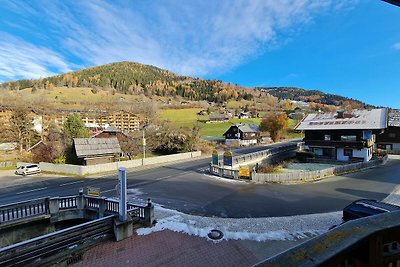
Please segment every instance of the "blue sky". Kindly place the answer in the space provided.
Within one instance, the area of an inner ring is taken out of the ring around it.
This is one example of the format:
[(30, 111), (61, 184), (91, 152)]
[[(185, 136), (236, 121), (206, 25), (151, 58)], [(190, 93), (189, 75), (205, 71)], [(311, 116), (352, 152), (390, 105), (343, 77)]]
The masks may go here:
[(209, 1), (205, 0), (101, 1), (88, 0), (84, 1), (22, 1), (2, 0), (0, 7), (0, 81), (28, 78), (38, 78), (97, 65), (121, 61), (133, 61), (157, 66), (181, 74), (210, 79), (218, 79), (246, 86), (293, 86), (308, 89), (315, 89), (358, 99), (371, 104), (400, 108), (400, 99), (397, 95), (400, 83), (400, 8), (378, 0), (251, 0), (229, 0)]

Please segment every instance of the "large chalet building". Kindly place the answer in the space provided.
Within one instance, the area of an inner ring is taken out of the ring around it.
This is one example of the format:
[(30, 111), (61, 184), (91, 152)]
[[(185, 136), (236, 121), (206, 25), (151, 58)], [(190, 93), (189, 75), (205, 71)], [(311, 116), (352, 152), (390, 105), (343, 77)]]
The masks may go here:
[(377, 136), (376, 140), (377, 148), (382, 149), (389, 151), (393, 151), (400, 152), (400, 110), (389, 110), (388, 113), (388, 118), (387, 127), (384, 132), (380, 135)]
[(349, 112), (339, 111), (336, 113), (310, 114), (297, 125), (296, 130), (304, 131), (305, 136), (304, 140), (305, 149), (314, 153), (316, 157), (340, 161), (361, 161), (368, 162), (372, 157), (376, 136), (382, 134), (387, 126), (387, 109), (371, 109), (369, 110), (354, 110)]

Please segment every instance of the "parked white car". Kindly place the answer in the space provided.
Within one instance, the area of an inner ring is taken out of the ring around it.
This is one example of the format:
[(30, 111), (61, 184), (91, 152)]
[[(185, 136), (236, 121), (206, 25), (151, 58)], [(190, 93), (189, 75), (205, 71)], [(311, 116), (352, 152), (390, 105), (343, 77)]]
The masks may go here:
[(27, 175), (31, 174), (40, 173), (41, 171), (41, 170), (38, 164), (32, 164), (28, 165), (25, 165), (21, 166), (16, 169), (15, 174), (22, 175)]

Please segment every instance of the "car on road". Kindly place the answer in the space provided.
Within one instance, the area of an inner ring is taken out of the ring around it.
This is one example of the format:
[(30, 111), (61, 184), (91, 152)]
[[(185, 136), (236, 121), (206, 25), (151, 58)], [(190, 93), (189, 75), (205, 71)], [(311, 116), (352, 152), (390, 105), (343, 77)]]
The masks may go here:
[(355, 201), (350, 204), (343, 209), (343, 215), (342, 220), (345, 222), (356, 219), (383, 213), (396, 211), (400, 211), (400, 206), (395, 205), (370, 199), (362, 199)]
[(41, 170), (38, 164), (30, 164), (28, 165), (23, 165), (17, 168), (15, 172), (15, 174), (20, 175), (26, 176), (25, 175), (40, 173), (41, 171)]

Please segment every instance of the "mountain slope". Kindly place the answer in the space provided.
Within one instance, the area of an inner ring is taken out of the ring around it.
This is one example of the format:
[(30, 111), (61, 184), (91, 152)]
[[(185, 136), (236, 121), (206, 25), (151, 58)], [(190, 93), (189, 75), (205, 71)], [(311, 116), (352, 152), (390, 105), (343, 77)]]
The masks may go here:
[(218, 80), (206, 80), (178, 75), (166, 70), (161, 69), (153, 66), (130, 62), (118, 62), (89, 68), (54, 76), (36, 80), (23, 80), (6, 82), (0, 85), (0, 88), (4, 88), (12, 90), (19, 90), (27, 88), (35, 88), (33, 89), (60, 87), (90, 87), (96, 89), (110, 89), (125, 94), (137, 95), (174, 97), (178, 96), (190, 100), (205, 100), (218, 103), (223, 103), (230, 100), (251, 100), (255, 98), (260, 98), (264, 95), (268, 94), (283, 99), (287, 99), (339, 106), (343, 104), (357, 108), (371, 107), (360, 101), (332, 94), (326, 94), (320, 91), (314, 90), (308, 90), (290, 87), (257, 87), (253, 89), (222, 82)]
[(0, 85), (0, 87), (16, 90), (27, 88), (45, 88), (54, 86), (79, 87), (87, 87), (113, 89), (124, 94), (143, 94), (147, 96), (152, 96), (154, 95), (171, 97), (180, 96), (190, 100), (206, 100), (216, 102), (223, 102), (230, 99), (252, 98), (251, 89), (235, 86), (216, 80), (205, 80), (177, 75), (171, 72), (152, 66), (131, 62), (118, 62), (85, 69), (37, 80), (23, 80), (7, 82)]
[(374, 107), (361, 101), (354, 99), (338, 95), (326, 93), (316, 90), (306, 90), (301, 88), (291, 87), (255, 87), (258, 89), (266, 92), (269, 94), (279, 98), (281, 100), (285, 99), (289, 99), (298, 101), (313, 102), (327, 105), (331, 105), (340, 106), (346, 104), (351, 105), (356, 108), (369, 108)]

